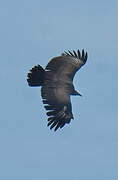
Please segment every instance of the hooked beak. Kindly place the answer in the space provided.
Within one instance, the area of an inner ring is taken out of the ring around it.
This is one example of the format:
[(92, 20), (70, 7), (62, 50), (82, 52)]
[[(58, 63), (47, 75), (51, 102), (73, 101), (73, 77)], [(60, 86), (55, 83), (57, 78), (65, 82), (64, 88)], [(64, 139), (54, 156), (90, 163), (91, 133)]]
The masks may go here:
[(79, 96), (83, 96), (78, 92), (77, 92)]
[(77, 95), (82, 96), (80, 93), (75, 90), (73, 94), (73, 95)]

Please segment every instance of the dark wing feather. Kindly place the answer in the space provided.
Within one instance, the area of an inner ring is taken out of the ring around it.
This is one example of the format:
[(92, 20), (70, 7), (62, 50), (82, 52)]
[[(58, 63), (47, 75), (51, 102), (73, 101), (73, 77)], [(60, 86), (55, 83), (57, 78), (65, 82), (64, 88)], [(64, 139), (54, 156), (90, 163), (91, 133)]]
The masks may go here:
[(78, 49), (77, 54), (74, 50), (73, 53), (69, 51), (67, 52), (65, 52), (61, 55), (63, 56), (56, 57), (54, 58), (47, 64), (46, 69), (47, 70), (55, 72), (54, 77), (53, 75), (53, 79), (57, 80), (62, 79), (68, 81), (72, 81), (76, 72), (86, 63), (87, 57), (87, 53), (84, 52), (84, 50), (82, 50), (82, 56), (81, 54), (79, 50)]
[(71, 107), (70, 97), (68, 93), (66, 93), (66, 89), (60, 88), (48, 87), (49, 85), (50, 84), (48, 81), (48, 86), (45, 83), (43, 86), (41, 90), (41, 92), (44, 104), (48, 104), (45, 106), (44, 106), (47, 111), (48, 111), (47, 114), (49, 116), (48, 121), (48, 127), (49, 125), (51, 130), (54, 126), (55, 128), (55, 132), (59, 127), (61, 128), (67, 123), (69, 123), (73, 117)]

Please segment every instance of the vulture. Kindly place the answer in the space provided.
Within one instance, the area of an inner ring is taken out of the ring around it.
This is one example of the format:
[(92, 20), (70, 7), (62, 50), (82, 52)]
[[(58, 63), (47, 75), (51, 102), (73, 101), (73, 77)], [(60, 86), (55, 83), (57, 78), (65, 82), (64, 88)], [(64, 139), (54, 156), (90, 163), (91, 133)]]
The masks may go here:
[(30, 71), (27, 76), (27, 81), (29, 86), (34, 87), (41, 86), (41, 95), (45, 110), (46, 108), (48, 118), (48, 122), (47, 126), (50, 126), (50, 129), (54, 128), (54, 132), (55, 131), (59, 128), (63, 128), (65, 124), (69, 124), (71, 120), (72, 118), (73, 120), (72, 107), (70, 97), (72, 95), (76, 95), (81, 96), (81, 94), (75, 90), (73, 83), (73, 79), (76, 72), (86, 63), (88, 55), (87, 54), (83, 49), (81, 53), (79, 50), (71, 52), (71, 51), (66, 52), (66, 51), (59, 56), (52, 58), (47, 65), (45, 69), (43, 68), (39, 65), (33, 67)]

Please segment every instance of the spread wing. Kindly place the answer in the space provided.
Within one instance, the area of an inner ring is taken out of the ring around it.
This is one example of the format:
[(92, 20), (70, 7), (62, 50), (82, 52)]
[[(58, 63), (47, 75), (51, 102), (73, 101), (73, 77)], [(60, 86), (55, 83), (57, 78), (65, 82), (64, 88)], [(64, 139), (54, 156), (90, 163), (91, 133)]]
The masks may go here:
[(87, 59), (87, 52), (85, 53), (83, 49), (82, 51), (82, 55), (78, 49), (77, 54), (74, 50), (73, 53), (69, 51), (68, 52), (64, 52), (62, 55), (62, 56), (57, 57), (53, 58), (48, 64), (47, 63), (46, 70), (54, 72), (53, 77), (51, 77), (55, 80), (61, 80), (68, 81), (72, 81), (76, 72), (86, 63)]
[(79, 50), (78, 49), (77, 54), (74, 50), (72, 54), (70, 51), (68, 53), (66, 52), (61, 55), (63, 56), (56, 57), (51, 60), (47, 65), (45, 69), (46, 71), (45, 80), (42, 87), (41, 92), (45, 109), (48, 111), (47, 114), (49, 116), (48, 121), (48, 127), (49, 125), (51, 130), (54, 126), (55, 128), (55, 132), (59, 127), (62, 128), (66, 123), (70, 123), (71, 119), (73, 119), (71, 103), (70, 99), (70, 95), (75, 93), (74, 87), (72, 83), (75, 73), (86, 63), (87, 57), (87, 53), (85, 53), (83, 49), (82, 51), (82, 55), (81, 55)]
[(62, 87), (50, 87), (50, 81), (49, 83), (44, 85), (41, 90), (41, 92), (45, 109), (48, 111), (47, 114), (49, 116), (48, 121), (48, 127), (49, 125), (51, 130), (55, 125), (55, 132), (59, 127), (62, 128), (67, 122), (68, 124), (73, 117), (71, 107), (70, 96), (68, 92), (66, 92), (66, 89)]

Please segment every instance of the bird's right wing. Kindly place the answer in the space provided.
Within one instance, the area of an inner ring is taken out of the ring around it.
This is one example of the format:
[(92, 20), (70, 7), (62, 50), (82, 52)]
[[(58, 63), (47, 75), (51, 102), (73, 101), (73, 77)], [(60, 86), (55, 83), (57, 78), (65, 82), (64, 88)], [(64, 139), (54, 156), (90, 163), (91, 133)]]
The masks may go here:
[(53, 77), (50, 77), (56, 80), (61, 80), (59, 79), (67, 81), (68, 80), (72, 81), (75, 74), (86, 62), (87, 60), (87, 52), (85, 53), (83, 49), (82, 51), (82, 55), (79, 50), (77, 52), (73, 51), (73, 53), (69, 51), (67, 52), (65, 52), (61, 55), (63, 56), (56, 57), (54, 58), (47, 64), (46, 69), (47, 70), (51, 72), (53, 72)]

